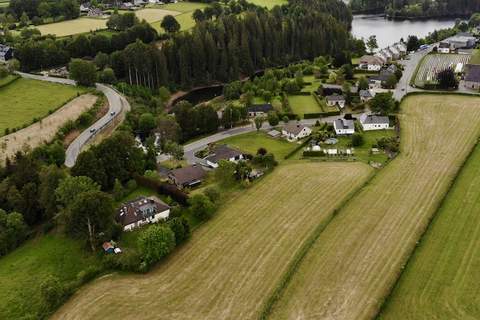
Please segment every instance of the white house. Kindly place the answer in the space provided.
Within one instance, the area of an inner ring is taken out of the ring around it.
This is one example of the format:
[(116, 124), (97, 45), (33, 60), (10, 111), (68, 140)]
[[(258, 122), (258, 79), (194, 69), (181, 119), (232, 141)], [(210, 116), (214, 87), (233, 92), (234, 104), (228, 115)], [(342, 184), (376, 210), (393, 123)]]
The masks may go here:
[(384, 60), (376, 56), (366, 55), (365, 55), (360, 58), (359, 64), (359, 68), (363, 70), (374, 71), (380, 71), (384, 63)]
[(209, 167), (214, 168), (218, 168), (219, 161), (224, 160), (232, 162), (237, 162), (244, 159), (244, 155), (241, 151), (231, 148), (226, 145), (219, 145), (214, 148), (213, 152), (204, 159)]
[(269, 112), (274, 110), (273, 106), (269, 103), (265, 104), (255, 104), (247, 108), (247, 110), (249, 117), (253, 117), (262, 116), (268, 113)]
[(338, 106), (343, 109), (345, 107), (346, 101), (345, 97), (343, 95), (339, 95), (333, 94), (335, 95), (326, 96), (326, 102), (328, 106)]
[(334, 124), (335, 133), (338, 135), (350, 135), (354, 133), (355, 133), (355, 129), (354, 122), (353, 120), (342, 119), (338, 119), (336, 120), (335, 120), (333, 124)]
[(130, 231), (145, 224), (154, 223), (167, 219), (170, 213), (170, 207), (159, 199), (153, 196), (151, 197), (141, 197), (123, 204), (117, 213), (116, 219), (123, 227), (124, 231)]
[(312, 129), (307, 126), (303, 125), (299, 123), (295, 123), (291, 122), (293, 123), (289, 123), (282, 128), (282, 135), (291, 141), (296, 141), (300, 139), (304, 138), (308, 136), (312, 133)]
[(450, 53), (450, 48), (451, 48), (449, 43), (445, 42), (441, 42), (438, 47), (438, 52), (441, 53), (447, 54)]
[(401, 56), (404, 56), (407, 52), (407, 45), (406, 47), (405, 43), (399, 42), (394, 45), (400, 53)]
[(401, 55), (399, 51), (396, 47), (397, 46), (391, 46), (387, 49), (391, 52), (392, 56), (392, 58), (395, 60), (399, 59)]
[(372, 115), (362, 114), (360, 117), (360, 123), (364, 131), (381, 130), (389, 129), (389, 118), (386, 116), (382, 116)]

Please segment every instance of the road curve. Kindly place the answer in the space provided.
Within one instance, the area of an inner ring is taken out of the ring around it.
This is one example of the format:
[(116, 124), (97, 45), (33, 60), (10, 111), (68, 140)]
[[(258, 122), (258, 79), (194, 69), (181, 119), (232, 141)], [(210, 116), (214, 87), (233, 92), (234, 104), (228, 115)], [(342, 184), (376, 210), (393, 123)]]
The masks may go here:
[[(109, 105), (109, 112), (91, 126), (81, 133), (69, 146), (66, 151), (65, 166), (69, 167), (73, 167), (79, 154), (84, 146), (101, 131), (112, 121), (123, 113), (130, 110), (130, 105), (126, 99), (117, 91), (111, 87), (103, 84), (97, 83), (96, 85), (96, 89), (102, 92), (107, 98)], [(16, 73), (25, 78), (43, 81), (58, 83), (68, 85), (76, 85), (75, 80), (36, 75), (19, 72)]]

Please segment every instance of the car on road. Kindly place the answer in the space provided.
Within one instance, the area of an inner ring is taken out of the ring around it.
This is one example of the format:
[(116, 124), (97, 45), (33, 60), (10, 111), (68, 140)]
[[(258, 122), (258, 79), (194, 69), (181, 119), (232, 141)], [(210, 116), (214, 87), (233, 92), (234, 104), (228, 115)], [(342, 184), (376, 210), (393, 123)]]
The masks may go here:
[(110, 116), (114, 116), (116, 113), (117, 112), (113, 111), (110, 113)]
[(93, 133), (97, 130), (95, 128), (91, 128), (90, 131), (90, 133)]

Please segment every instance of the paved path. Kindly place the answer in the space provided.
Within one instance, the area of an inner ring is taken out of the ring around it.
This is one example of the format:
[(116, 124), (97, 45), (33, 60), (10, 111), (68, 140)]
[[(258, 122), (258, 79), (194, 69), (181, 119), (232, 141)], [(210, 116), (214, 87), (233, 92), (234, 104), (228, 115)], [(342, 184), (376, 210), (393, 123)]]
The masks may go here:
[[(109, 112), (91, 126), (81, 133), (69, 146), (66, 151), (66, 156), (65, 165), (68, 167), (73, 167), (78, 156), (85, 145), (108, 125), (112, 121), (117, 117), (119, 117), (125, 112), (130, 110), (130, 106), (127, 100), (117, 91), (111, 87), (106, 85), (97, 83), (96, 86), (97, 90), (101, 91), (107, 98), (109, 105)], [(17, 72), (22, 77), (31, 79), (71, 85), (76, 85), (74, 80), (37, 75), (27, 74), (27, 73)]]

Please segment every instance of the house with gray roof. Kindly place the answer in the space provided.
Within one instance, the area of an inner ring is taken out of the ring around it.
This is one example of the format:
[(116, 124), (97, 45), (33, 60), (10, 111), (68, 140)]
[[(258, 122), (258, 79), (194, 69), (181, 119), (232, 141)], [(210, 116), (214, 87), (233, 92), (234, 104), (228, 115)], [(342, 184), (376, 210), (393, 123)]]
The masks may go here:
[(304, 138), (308, 136), (312, 133), (312, 129), (309, 127), (296, 122), (289, 122), (289, 123), (285, 125), (282, 129), (282, 135), (288, 139), (290, 141), (296, 141), (300, 139)]
[(248, 107), (247, 106), (247, 110), (249, 117), (255, 117), (264, 115), (268, 113), (269, 112), (274, 110), (273, 106), (269, 103), (265, 103), (267, 104), (254, 104)]
[(238, 150), (231, 148), (226, 145), (217, 145), (208, 156), (204, 159), (209, 167), (214, 168), (218, 168), (218, 163), (222, 160), (233, 162), (237, 162), (245, 158), (244, 153)]
[(191, 188), (197, 186), (202, 183), (203, 179), (205, 178), (206, 174), (205, 170), (199, 165), (195, 164), (195, 165), (188, 166), (181, 168), (174, 169), (169, 172), (168, 175), (169, 180), (179, 188)]
[(0, 62), (5, 62), (13, 58), (13, 48), (10, 47), (6, 45), (0, 44)]
[(333, 94), (335, 95), (326, 96), (326, 102), (328, 106), (337, 106), (343, 109), (345, 107), (346, 101), (345, 97), (343, 95), (339, 95)]
[(372, 99), (375, 95), (375, 93), (373, 91), (369, 90), (360, 90), (359, 93), (360, 100), (363, 102), (366, 102)]
[(386, 116), (372, 115), (362, 114), (359, 120), (362, 127), (364, 131), (383, 130), (389, 129), (389, 118)]
[(333, 122), (335, 133), (338, 135), (350, 135), (355, 133), (355, 129), (354, 120), (348, 119), (338, 119)]

